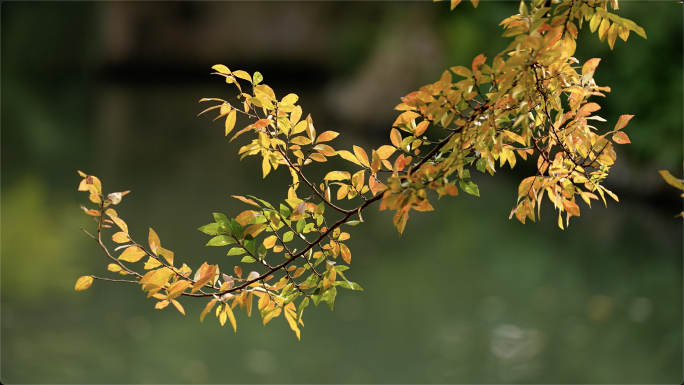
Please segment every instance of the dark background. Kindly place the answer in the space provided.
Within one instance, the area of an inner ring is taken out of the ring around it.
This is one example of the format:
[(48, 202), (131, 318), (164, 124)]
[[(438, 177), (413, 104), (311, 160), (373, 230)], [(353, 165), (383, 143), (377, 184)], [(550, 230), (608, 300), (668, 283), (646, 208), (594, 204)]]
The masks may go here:
[[(228, 144), (221, 124), (198, 114), (205, 106), (196, 103), (202, 97), (234, 98), (234, 89), (209, 74), (213, 64), (225, 64), (232, 70), (260, 71), (279, 97), (295, 92), (306, 114), (311, 113), (319, 131), (338, 130), (335, 149), (385, 144), (399, 97), (437, 79), (450, 65), (468, 65), (479, 52), (493, 56), (507, 45), (498, 22), (517, 12), (518, 2), (483, 2), (476, 10), (466, 3), (449, 13), (447, 3), (413, 2), (5, 2), (1, 4), (2, 116), (1, 382), (5, 383), (679, 383), (682, 379), (682, 219), (672, 217), (683, 209), (679, 192), (662, 181), (658, 169), (682, 174), (682, 5), (675, 2), (622, 1), (618, 13), (646, 28), (647, 41), (632, 33), (627, 44), (619, 39), (613, 52), (585, 27), (579, 37), (577, 59), (603, 58), (594, 78), (611, 89), (599, 114), (609, 121), (597, 127), (610, 130), (620, 114), (635, 114), (626, 131), (633, 144), (617, 147), (618, 160), (605, 184), (622, 200), (583, 208), (565, 232), (557, 228), (554, 208), (547, 202), (542, 209), (542, 222), (523, 224), (506, 218), (514, 204), (518, 182), (532, 172), (533, 166), (519, 162), (515, 170), (503, 168), (493, 177), (474, 172), (482, 197), (463, 195), (434, 202), (435, 212), (413, 214), (401, 239), (396, 233), (389, 213), (369, 209), (364, 226), (351, 228), (353, 262), (347, 275), (366, 291), (339, 293), (333, 313), (325, 306), (307, 308), (300, 343), (281, 317), (263, 327), (257, 315), (250, 319), (238, 311), (238, 334), (209, 315), (203, 324), (197, 319), (205, 303), (182, 298), (187, 317), (170, 308), (157, 311), (137, 286), (97, 282), (86, 292), (73, 292), (75, 280), (85, 274), (108, 275), (105, 256), (78, 228), (95, 226), (77, 207), (88, 202), (86, 194), (77, 192), (78, 169), (101, 178), (107, 191), (133, 190), (116, 209), (141, 243), (152, 226), (166, 247), (195, 269), (204, 261), (232, 266), (224, 251), (203, 247), (209, 237), (195, 230), (221, 211), (231, 217), (245, 208), (229, 196), (251, 194), (275, 201), (284, 199), (289, 176), (280, 171), (262, 180), (258, 159), (238, 160), (237, 151), (249, 138)], [(333, 160), (314, 172), (343, 164)]]

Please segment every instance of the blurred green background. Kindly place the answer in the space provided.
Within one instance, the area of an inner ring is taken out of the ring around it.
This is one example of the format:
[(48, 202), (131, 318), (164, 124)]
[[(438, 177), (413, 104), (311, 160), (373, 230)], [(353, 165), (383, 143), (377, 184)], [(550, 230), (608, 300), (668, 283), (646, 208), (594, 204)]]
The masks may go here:
[(633, 144), (616, 148), (619, 159), (606, 183), (622, 200), (584, 209), (565, 232), (557, 228), (553, 206), (542, 207), (542, 222), (523, 224), (506, 218), (515, 202), (518, 181), (534, 172), (526, 163), (491, 177), (474, 172), (482, 197), (462, 195), (434, 202), (435, 212), (412, 214), (404, 236), (398, 238), (389, 213), (369, 209), (364, 226), (351, 229), (353, 262), (347, 275), (366, 291), (339, 293), (333, 313), (325, 305), (307, 309), (301, 343), (281, 317), (266, 326), (238, 311), (238, 334), (209, 315), (203, 324), (197, 319), (205, 303), (183, 299), (187, 317), (170, 308), (157, 311), (137, 286), (96, 281), (87, 292), (73, 292), (75, 280), (85, 274), (108, 275), (102, 251), (77, 228), (95, 226), (77, 206), (88, 203), (86, 194), (77, 192), (78, 169), (101, 178), (107, 191), (133, 190), (117, 209), (140, 242), (152, 226), (164, 245), (195, 270), (202, 261), (232, 266), (224, 251), (204, 247), (208, 237), (195, 229), (212, 221), (212, 211), (234, 216), (245, 207), (230, 194), (251, 194), (275, 201), (284, 199), (287, 176), (281, 171), (262, 181), (258, 159), (238, 161), (237, 150), (248, 138), (229, 144), (219, 123), (198, 114), (205, 106), (196, 103), (202, 97), (233, 98), (234, 90), (209, 74), (211, 65), (222, 63), (234, 70), (260, 71), (279, 97), (294, 91), (319, 129), (342, 132), (334, 147), (347, 150), (355, 143), (367, 148), (385, 143), (399, 97), (439, 78), (444, 68), (468, 64), (478, 53), (496, 54), (507, 44), (497, 23), (518, 10), (518, 3), (485, 1), (476, 10), (466, 3), (449, 13), (447, 3), (411, 2), (7, 2), (1, 3), (2, 111), (1, 383), (679, 383), (682, 379), (682, 230), (680, 192), (661, 181), (658, 169), (682, 173), (682, 5), (675, 2), (622, 1), (618, 13), (646, 28), (648, 41), (632, 33), (627, 43), (619, 40), (612, 52), (585, 28), (579, 36), (577, 59), (603, 58), (594, 78), (613, 89), (601, 103), (608, 130), (621, 114), (635, 114), (626, 130)]

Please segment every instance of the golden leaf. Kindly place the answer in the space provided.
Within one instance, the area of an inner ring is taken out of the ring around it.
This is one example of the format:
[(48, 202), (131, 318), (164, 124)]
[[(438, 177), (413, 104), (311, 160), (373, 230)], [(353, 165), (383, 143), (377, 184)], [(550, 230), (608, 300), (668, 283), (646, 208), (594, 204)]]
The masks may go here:
[(122, 254), (120, 255), (118, 259), (124, 261), (134, 263), (139, 261), (142, 257), (146, 255), (146, 252), (138, 246), (131, 246), (126, 248)]
[(88, 289), (91, 285), (93, 281), (93, 280), (92, 276), (83, 276), (78, 279), (76, 283), (75, 288), (76, 291), (80, 291)]

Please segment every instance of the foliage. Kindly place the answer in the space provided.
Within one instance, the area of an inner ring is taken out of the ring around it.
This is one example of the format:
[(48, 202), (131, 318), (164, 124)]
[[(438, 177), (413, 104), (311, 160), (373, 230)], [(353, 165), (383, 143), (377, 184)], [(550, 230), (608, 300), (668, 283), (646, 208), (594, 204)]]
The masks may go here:
[[(663, 179), (669, 184), (681, 190), (684, 190), (684, 179), (680, 179), (676, 178), (667, 170), (661, 170), (659, 171)], [(680, 213), (675, 217), (684, 217), (684, 211)], [(684, 194), (682, 194), (682, 198), (684, 198)]]
[[(362, 211), (378, 201), (380, 210), (395, 211), (393, 222), (400, 235), (404, 231), (411, 210), (430, 211), (428, 190), (434, 190), (438, 196), (457, 196), (460, 191), (479, 196), (479, 187), (471, 181), (471, 170), (494, 174), (499, 167), (536, 156), (536, 174), (523, 179), (518, 188), (518, 196), (509, 218), (515, 217), (522, 223), (539, 217), (544, 192), (558, 212), (558, 225), (562, 230), (572, 216), (581, 216), (577, 196), (590, 206), (592, 200), (618, 197), (601, 185), (617, 157), (612, 145), (631, 142), (623, 130), (633, 115), (622, 115), (612, 130), (599, 135), (589, 121), (606, 122), (594, 113), (601, 108), (596, 102), (587, 102), (590, 96), (602, 96), (611, 89), (597, 85), (592, 77), (601, 59), (591, 59), (580, 66), (574, 57), (577, 35), (584, 22), (613, 48), (618, 37), (626, 41), (631, 30), (645, 38), (643, 28), (608, 11), (619, 7), (617, 0), (556, 2), (538, 0), (520, 3), (519, 13), (503, 20), (504, 36), (514, 38), (503, 52), (489, 60), (485, 55), (476, 56), (469, 67), (456, 66), (444, 72), (439, 80), (403, 97), (395, 110), (402, 111), (391, 127), (389, 144), (367, 151), (356, 145), (350, 150), (335, 150), (330, 143), (340, 134), (329, 130), (318, 134), (310, 114), (305, 119), (296, 94), (290, 94), (278, 99), (259, 72), (232, 71), (222, 64), (212, 67), (227, 83), (236, 86), (241, 109), (222, 99), (206, 98), (199, 101), (219, 102), (201, 113), (216, 110), (224, 120), (226, 137), (235, 130), (238, 113), (247, 117), (252, 123), (234, 133), (232, 140), (246, 133), (253, 136), (252, 142), (239, 150), (240, 157), (261, 156), (263, 178), (282, 165), (292, 177), (284, 203), (273, 204), (256, 197), (232, 196), (252, 207), (233, 218), (215, 212), (213, 222), (198, 229), (211, 237), (206, 246), (229, 246), (227, 255), (239, 257), (243, 264), (254, 264), (260, 268), (247, 274), (237, 265), (229, 274), (206, 262), (194, 272), (188, 265), (174, 265), (174, 253), (164, 248), (154, 230), (149, 231), (149, 249), (131, 239), (127, 225), (111, 206), (118, 204), (129, 191), (104, 195), (99, 178), (83, 173), (79, 191), (88, 191), (96, 209), (81, 208), (97, 221), (97, 236), (92, 235), (112, 262), (107, 269), (134, 279), (128, 280), (84, 276), (77, 281), (76, 290), (88, 289), (94, 279), (140, 284), (149, 297), (159, 299), (154, 308), (161, 309), (171, 304), (184, 315), (184, 309), (177, 299), (182, 296), (209, 298), (200, 320), (213, 310), (223, 326), (229, 320), (235, 331), (237, 326), (233, 310), (238, 306), (251, 315), (255, 299), (264, 324), (282, 314), (299, 339), (303, 311), (312, 301), (315, 306), (324, 301), (332, 310), (338, 289), (363, 290), (345, 276), (351, 262), (351, 251), (344, 242), (350, 238), (341, 225), (354, 226), (363, 222)], [(337, 155), (352, 164), (350, 170), (330, 170), (320, 182), (309, 179), (304, 172), (305, 167)], [(103, 242), (103, 232), (115, 225), (120, 229), (110, 237), (124, 251), (116, 258)], [(130, 265), (144, 261), (143, 272), (135, 271)], [(286, 258), (279, 263), (272, 256), (278, 254)], [(347, 209), (344, 200), (358, 202)], [(451, 0), (452, 9), (461, 1)]]

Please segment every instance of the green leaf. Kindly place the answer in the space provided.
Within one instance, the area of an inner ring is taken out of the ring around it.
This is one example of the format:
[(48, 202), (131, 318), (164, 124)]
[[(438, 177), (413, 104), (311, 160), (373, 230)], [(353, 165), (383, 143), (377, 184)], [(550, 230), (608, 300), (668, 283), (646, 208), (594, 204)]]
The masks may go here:
[(267, 250), (265, 246), (263, 244), (258, 248), (257, 255), (260, 259), (262, 259), (266, 256)]
[(250, 256), (246, 256), (242, 258), (241, 262), (246, 263), (252, 263), (257, 261), (252, 257)]
[(232, 248), (227, 254), (227, 256), (231, 256), (240, 255), (246, 253), (246, 250), (242, 248)]
[(218, 235), (219, 233), (219, 224), (217, 223), (212, 223), (203, 226), (198, 229), (200, 231), (206, 234), (211, 235)]
[(322, 300), (326, 302), (330, 308), (332, 310), (333, 310), (336, 294), (337, 296), (337, 291), (335, 287), (336, 286), (332, 286), (327, 290), (326, 290), (322, 297)]
[(323, 289), (321, 285), (319, 285), (314, 292), (314, 293), (311, 297), (315, 306), (319, 306), (318, 305), (322, 299), (323, 295)]
[(298, 308), (297, 313), (297, 321), (298, 323), (303, 314), (304, 308), (306, 308), (308, 306), (309, 302), (309, 298), (307, 297), (303, 299)]
[(236, 241), (233, 237), (225, 235), (220, 235), (211, 239), (206, 245), (207, 246), (225, 246), (231, 244), (236, 243)]
[(261, 73), (257, 71), (257, 72), (254, 73), (253, 78), (253, 84), (256, 85), (262, 82), (263, 81), (263, 77)]
[(479, 190), (477, 185), (476, 185), (472, 182), (468, 180), (459, 180), (459, 184), (461, 188), (462, 189), (466, 192), (472, 195), (479, 196)]
[(315, 274), (310, 275), (305, 282), (305, 285), (309, 287), (313, 287), (316, 283), (318, 280), (318, 276)]
[(470, 171), (468, 169), (464, 169), (462, 172), (462, 178), (465, 179), (469, 179), (470, 177)]
[(289, 217), (291, 213), (290, 209), (286, 206), (282, 204), (280, 204), (280, 212), (283, 218), (287, 218)]
[(483, 158), (480, 158), (476, 163), (476, 169), (484, 173), (486, 170), (486, 160), (483, 156)]
[(293, 237), (294, 236), (292, 231), (287, 231), (283, 236), (283, 240), (284, 242), (288, 242), (292, 241)]
[(255, 240), (252, 236), (248, 234), (245, 238), (243, 242), (243, 246), (246, 250), (252, 254), (255, 254)]
[(343, 223), (346, 224), (344, 225), (355, 226), (362, 222), (359, 220), (353, 220), (355, 221), (350, 221)]
[(234, 236), (239, 239), (243, 238), (243, 232), (244, 232), (243, 228), (237, 220), (233, 219), (232, 219), (230, 223), (230, 228)]
[(332, 285), (337, 286), (339, 286), (343, 288), (347, 289), (363, 291), (363, 290), (357, 283), (353, 282), (351, 283), (352, 285), (350, 286), (348, 282), (344, 281), (337, 281)]
[(216, 223), (218, 224), (218, 229), (219, 233), (225, 232), (233, 234), (231, 230), (230, 221), (224, 214), (218, 213), (214, 213), (213, 215)]
[(306, 225), (306, 223), (305, 219), (301, 219), (297, 222), (296, 229), (298, 233), (302, 233), (303, 230)]

